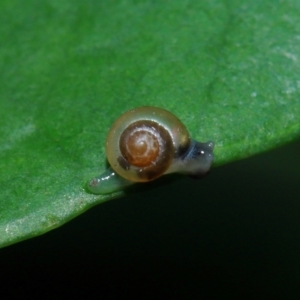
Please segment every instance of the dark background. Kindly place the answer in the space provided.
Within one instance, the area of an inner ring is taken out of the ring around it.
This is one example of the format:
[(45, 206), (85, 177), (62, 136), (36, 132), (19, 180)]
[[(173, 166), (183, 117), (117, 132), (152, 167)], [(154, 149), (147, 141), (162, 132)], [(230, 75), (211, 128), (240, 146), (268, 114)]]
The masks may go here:
[(82, 298), (117, 299), (137, 297), (141, 299), (283, 299), (300, 299), (300, 141), (274, 151), (214, 169), (209, 176), (199, 181), (186, 178), (180, 178), (158, 187), (104, 203), (91, 209), (65, 225), (42, 236), (0, 249), (0, 293), (7, 299), (18, 296), (24, 298), (62, 298), (78, 296)]

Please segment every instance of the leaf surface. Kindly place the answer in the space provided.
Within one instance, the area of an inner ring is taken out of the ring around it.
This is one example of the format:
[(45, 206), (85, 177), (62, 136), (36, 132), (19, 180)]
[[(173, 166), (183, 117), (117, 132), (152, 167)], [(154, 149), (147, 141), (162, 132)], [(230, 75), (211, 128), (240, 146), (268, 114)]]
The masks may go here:
[(71, 1), (5, 0), (0, 3), (0, 64), (1, 68), (0, 79), (0, 245), (4, 246), (48, 231), (66, 222), (95, 204), (124, 195), (120, 192), (105, 196), (96, 196), (86, 193), (83, 189), (85, 182), (106, 168), (104, 148), (106, 134), (111, 124), (122, 112), (138, 106), (149, 105), (163, 107), (178, 116), (188, 128), (193, 138), (202, 141), (211, 140), (215, 142), (215, 166), (263, 152), (294, 139), (300, 134), (300, 81), (299, 76), (300, 32), (299, 14), (300, 2), (296, 0), (227, 1), (223, 0), (203, 1), (186, 1), (182, 0), (164, 1)]

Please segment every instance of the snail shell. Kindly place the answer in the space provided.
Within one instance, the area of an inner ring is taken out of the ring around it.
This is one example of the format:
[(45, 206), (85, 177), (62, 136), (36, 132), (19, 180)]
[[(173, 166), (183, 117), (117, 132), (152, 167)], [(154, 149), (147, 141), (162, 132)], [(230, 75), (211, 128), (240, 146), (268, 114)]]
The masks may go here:
[(106, 144), (106, 152), (108, 161), (113, 170), (123, 177), (134, 182), (143, 182), (153, 180), (162, 175), (166, 172), (174, 160), (187, 151), (190, 144), (190, 137), (186, 128), (177, 117), (164, 109), (153, 107), (142, 107), (128, 111), (123, 114), (112, 126), (108, 134)]
[(143, 106), (126, 112), (117, 119), (109, 131), (106, 142), (106, 151), (107, 159), (112, 169), (93, 179), (89, 182), (88, 187), (91, 192), (98, 194), (104, 194), (121, 189), (125, 186), (137, 182), (144, 182), (151, 181), (165, 174), (176, 172), (187, 174), (196, 177), (201, 177), (208, 172), (213, 160), (213, 156), (212, 151), (214, 146), (212, 142), (202, 143), (192, 140), (185, 126), (176, 116), (164, 109), (155, 107)]

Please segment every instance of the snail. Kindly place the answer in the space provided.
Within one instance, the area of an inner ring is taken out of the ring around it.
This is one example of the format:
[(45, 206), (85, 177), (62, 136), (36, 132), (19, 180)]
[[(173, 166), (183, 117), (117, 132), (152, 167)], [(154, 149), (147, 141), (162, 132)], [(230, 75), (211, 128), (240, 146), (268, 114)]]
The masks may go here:
[(137, 182), (146, 182), (154, 180), (163, 175), (176, 172), (199, 178), (204, 176), (209, 170), (213, 161), (213, 150), (214, 144), (211, 142), (203, 143), (192, 140), (185, 126), (175, 115), (164, 109), (156, 107), (145, 106), (130, 110), (121, 115), (114, 123), (109, 131), (106, 141), (106, 153), (110, 168), (101, 175), (90, 180), (87, 187), (89, 191), (95, 194), (106, 194), (121, 190), (127, 186)]

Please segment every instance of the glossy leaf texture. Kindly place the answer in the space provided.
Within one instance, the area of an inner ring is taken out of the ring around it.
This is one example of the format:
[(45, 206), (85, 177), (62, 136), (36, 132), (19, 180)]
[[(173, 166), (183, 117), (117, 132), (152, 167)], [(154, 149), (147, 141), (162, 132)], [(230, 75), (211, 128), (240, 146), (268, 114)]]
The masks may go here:
[(44, 233), (64, 223), (94, 205), (116, 197), (122, 196), (122, 192), (104, 196), (96, 196), (86, 193), (83, 187), (85, 182), (106, 168), (104, 149), (105, 137), (112, 122), (124, 111), (141, 105), (154, 105), (170, 110), (182, 120), (195, 139), (202, 141), (211, 140), (215, 142), (215, 166), (262, 152), (294, 139), (300, 134), (300, 85), (299, 70), (300, 48), (300, 25), (299, 20), (300, 2), (296, 0), (227, 1), (223, 0), (201, 1), (183, 0), (161, 1), (77, 1), (4, 0), (0, 4), (0, 67), (0, 245), (5, 246)]

